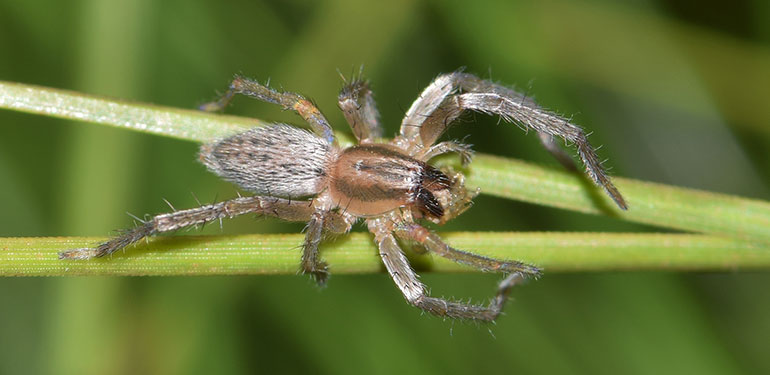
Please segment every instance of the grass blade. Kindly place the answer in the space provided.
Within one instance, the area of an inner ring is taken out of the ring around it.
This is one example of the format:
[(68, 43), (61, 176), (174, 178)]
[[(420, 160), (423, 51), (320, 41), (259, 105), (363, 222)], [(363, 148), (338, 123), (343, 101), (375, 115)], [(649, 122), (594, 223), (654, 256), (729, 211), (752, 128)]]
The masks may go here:
[[(110, 257), (86, 261), (61, 261), (56, 255), (63, 249), (92, 245), (103, 239), (83, 237), (0, 238), (0, 276), (129, 275), (222, 275), (245, 274), (295, 274), (299, 270), (302, 234), (261, 235), (214, 236), (207, 237), (193, 236), (164, 237), (142, 244)], [(517, 259), (536, 264), (550, 272), (565, 271), (674, 270), (707, 270), (770, 269), (770, 250), (741, 241), (714, 236), (679, 234), (583, 233), (453, 232), (441, 234), (453, 246), (493, 257)], [(329, 261), (333, 273), (340, 274), (382, 272), (382, 266), (370, 234), (353, 233), (322, 245), (323, 257)], [(476, 270), (433, 256), (414, 256), (413, 263), (417, 269), (441, 272), (472, 272)]]
[(614, 177), (613, 181), (626, 198), (629, 208), (626, 212), (618, 209), (610, 199), (584, 177), (561, 170), (547, 168), (522, 161), (480, 154), (475, 158), (467, 175), (469, 185), (481, 187), (483, 193), (501, 197), (588, 213), (602, 214), (630, 221), (674, 229), (730, 236), (750, 241), (770, 243), (770, 202), (624, 178)]
[(19, 111), (124, 128), (136, 131), (199, 142), (216, 139), (249, 127), (261, 125), (259, 120), (233, 116), (213, 114), (195, 110), (155, 106), (144, 103), (133, 103), (121, 100), (110, 99), (71, 91), (24, 84), (0, 81), (0, 107)]

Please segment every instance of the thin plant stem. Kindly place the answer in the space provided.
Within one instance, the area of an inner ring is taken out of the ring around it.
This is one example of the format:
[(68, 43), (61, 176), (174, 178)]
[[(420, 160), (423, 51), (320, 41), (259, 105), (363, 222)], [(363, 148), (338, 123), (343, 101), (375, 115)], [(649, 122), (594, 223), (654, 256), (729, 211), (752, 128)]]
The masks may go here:
[[(104, 238), (80, 237), (0, 238), (0, 276), (129, 275), (222, 275), (245, 274), (293, 274), (299, 271), (303, 234), (256, 234), (228, 236), (168, 236), (141, 243), (113, 256), (85, 261), (60, 261), (56, 255), (63, 249), (93, 245)], [(770, 269), (770, 249), (742, 241), (716, 236), (683, 234), (635, 233), (563, 233), (454, 232), (441, 234), (449, 244), (458, 248), (493, 257), (520, 260), (540, 266), (550, 272), (645, 270), (722, 270)], [(322, 245), (322, 256), (327, 259), (334, 274), (349, 274), (382, 272), (382, 265), (370, 234), (352, 233)], [(475, 270), (432, 255), (412, 255), (412, 262), (417, 269), (441, 272), (471, 272)]]
[(563, 170), (553, 169), (518, 160), (481, 154), (475, 158), (467, 175), (469, 185), (480, 187), (482, 192), (490, 195), (593, 214), (602, 214), (629, 221), (680, 230), (722, 235), (758, 242), (770, 243), (770, 202), (619, 177), (612, 178), (614, 183), (626, 198), (629, 208), (625, 211), (618, 209), (609, 197), (604, 194), (583, 176)]

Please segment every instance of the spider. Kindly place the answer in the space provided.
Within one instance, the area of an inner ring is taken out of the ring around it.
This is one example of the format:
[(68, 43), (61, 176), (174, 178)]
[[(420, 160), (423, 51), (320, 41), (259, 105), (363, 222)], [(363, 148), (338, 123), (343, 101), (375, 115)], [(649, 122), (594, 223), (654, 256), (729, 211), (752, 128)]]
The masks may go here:
[[(588, 175), (612, 197), (619, 207), (626, 209), (625, 202), (604, 171), (583, 130), (561, 117), (543, 109), (526, 96), (506, 87), (464, 72), (459, 71), (439, 76), (428, 85), (406, 113), (399, 134), (388, 143), (379, 142), (383, 132), (369, 83), (359, 77), (345, 82), (338, 98), (338, 104), (358, 141), (357, 145), (345, 148), (340, 147), (327, 120), (316, 106), (299, 94), (279, 91), (242, 76), (236, 76), (225, 93), (218, 100), (201, 106), (204, 111), (220, 111), (238, 94), (279, 105), (298, 114), (310, 125), (313, 132), (284, 124), (275, 124), (251, 129), (200, 147), (199, 159), (210, 171), (255, 195), (158, 215), (93, 248), (72, 249), (60, 253), (61, 259), (86, 259), (108, 255), (148, 236), (249, 213), (275, 217), (286, 220), (307, 222), (300, 267), (322, 286), (329, 276), (328, 266), (319, 255), (319, 245), (325, 233), (346, 234), (358, 220), (363, 220), (374, 237), (382, 262), (408, 303), (437, 316), (479, 321), (494, 321), (500, 313), (512, 287), (526, 277), (538, 277), (541, 269), (518, 261), (494, 259), (453, 248), (445, 243), (437, 234), (419, 224), (420, 219), (442, 225), (467, 209), (479, 191), (465, 188), (463, 175), (448, 168), (441, 170), (427, 163), (434, 157), (446, 153), (459, 153), (464, 164), (471, 162), (472, 152), (468, 145), (449, 141), (435, 143), (451, 123), (467, 110), (495, 115), (537, 132), (542, 143), (563, 164), (573, 170), (572, 159), (552, 140), (555, 135), (575, 145)], [(486, 306), (431, 297), (399, 247), (399, 240), (418, 244), (420, 249), (478, 269), (506, 273), (494, 297)]]

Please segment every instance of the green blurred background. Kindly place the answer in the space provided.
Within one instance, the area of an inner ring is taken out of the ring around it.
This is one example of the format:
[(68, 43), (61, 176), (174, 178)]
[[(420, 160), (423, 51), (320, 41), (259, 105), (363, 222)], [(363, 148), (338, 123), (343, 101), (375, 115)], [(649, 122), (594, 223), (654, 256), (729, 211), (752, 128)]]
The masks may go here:
[[(348, 74), (363, 64), (374, 88), (387, 134), (395, 133), (404, 111), (433, 76), (459, 68), (515, 86), (595, 132), (591, 138), (617, 175), (758, 198), (770, 199), (770, 4), (763, 0), (741, 0), (712, 6), (687, 0), (583, 1), (551, 0), (532, 2), (393, 0), (388, 2), (279, 0), (218, 2), (186, 1), (0, 1), (0, 79), (54, 87), (191, 109), (223, 90), (234, 73), (241, 73), (314, 98), (338, 131), (348, 131), (334, 100), (341, 85), (336, 69)], [(550, 274), (515, 291), (515, 299), (497, 325), (486, 327), (423, 316), (407, 304), (385, 274), (332, 277), (328, 287), (320, 291), (306, 276), (124, 278), (0, 279), (0, 373), (149, 374), (273, 372), (340, 373), (661, 373), (770, 373), (770, 275), (763, 273), (646, 273)], [(235, 196), (235, 189), (206, 172), (196, 161), (196, 144), (110, 128), (0, 110), (0, 236), (104, 235), (133, 223), (126, 211), (139, 215), (167, 211), (163, 197), (178, 207), (195, 206), (191, 192), (204, 201)], [(480, 195), (473, 208), (444, 229), (449, 230), (578, 231), (652, 231), (657, 229)], [(540, 147), (534, 136), (485, 116), (475, 116), (476, 123), (454, 128), (449, 137), (464, 138), (480, 151), (557, 165)], [(494, 290), (496, 275), (424, 274), (422, 280), (432, 287), (433, 294), (485, 300)], [(224, 232), (298, 232), (303, 226), (245, 217), (225, 223)], [(299, 122), (295, 116), (255, 101), (237, 99), (227, 112), (271, 120)], [(215, 225), (204, 233), (220, 233)]]

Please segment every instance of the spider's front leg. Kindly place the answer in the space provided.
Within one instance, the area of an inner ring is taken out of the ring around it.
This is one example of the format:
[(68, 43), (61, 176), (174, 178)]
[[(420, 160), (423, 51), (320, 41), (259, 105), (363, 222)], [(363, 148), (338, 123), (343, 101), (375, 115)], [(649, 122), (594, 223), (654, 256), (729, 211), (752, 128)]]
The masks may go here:
[(84, 248), (67, 250), (59, 253), (60, 259), (87, 259), (105, 256), (113, 253), (146, 237), (160, 233), (174, 231), (186, 227), (204, 224), (224, 218), (229, 218), (250, 213), (276, 217), (288, 221), (304, 221), (309, 219), (313, 212), (308, 202), (261, 196), (252, 196), (250, 197), (241, 197), (219, 203), (158, 215), (134, 228), (123, 231), (120, 235), (100, 244), (93, 248)]
[(523, 94), (467, 73), (456, 72), (437, 77), (423, 92), (420, 97), (409, 109), (402, 123), (400, 138), (396, 141), (414, 155), (431, 146), (464, 111), (469, 110), (499, 116), (506, 121), (516, 123), (538, 132), (542, 143), (557, 159), (569, 169), (572, 164), (569, 157), (554, 143), (551, 137), (560, 137), (569, 143), (574, 144), (590, 178), (598, 185), (602, 187), (621, 209), (627, 208), (624, 198), (612, 183), (594, 149), (590, 144), (582, 128), (551, 112), (544, 110)]
[(556, 139), (551, 135), (546, 133), (538, 132), (538, 137), (541, 143), (546, 150), (567, 170), (573, 172), (577, 172), (578, 170), (576, 165), (574, 161), (568, 153), (558, 144)]
[(417, 275), (411, 267), (392, 234), (375, 227), (378, 225), (370, 223), (370, 230), (375, 233), (375, 238), (378, 244), (381, 258), (390, 275), (409, 303), (425, 311), (438, 316), (469, 320), (492, 322), (499, 316), (505, 303), (509, 297), (512, 287), (523, 279), (523, 274), (515, 272), (507, 276), (500, 282), (496, 295), (487, 306), (467, 304), (429, 296), (424, 285), (419, 280)]
[(497, 93), (466, 93), (455, 96), (447, 105), (463, 109), (467, 109), (490, 114), (496, 114), (508, 121), (516, 121), (545, 134), (561, 137), (568, 142), (574, 144), (590, 178), (598, 185), (602, 187), (621, 209), (627, 209), (627, 205), (623, 197), (610, 180), (604, 169), (600, 160), (582, 128), (569, 122), (565, 119), (555, 114), (523, 105)]

